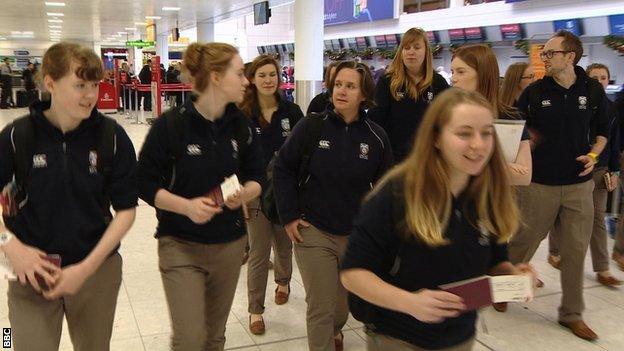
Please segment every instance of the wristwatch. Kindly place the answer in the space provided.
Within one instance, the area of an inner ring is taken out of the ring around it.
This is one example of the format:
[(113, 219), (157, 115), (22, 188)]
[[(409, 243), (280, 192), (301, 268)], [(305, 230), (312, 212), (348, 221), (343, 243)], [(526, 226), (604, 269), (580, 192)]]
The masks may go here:
[(14, 236), (12, 233), (8, 232), (4, 232), (0, 233), (0, 247), (4, 246), (5, 245), (10, 241), (12, 240)]
[(586, 155), (593, 159), (594, 162), (598, 162), (598, 154), (591, 152), (590, 152)]

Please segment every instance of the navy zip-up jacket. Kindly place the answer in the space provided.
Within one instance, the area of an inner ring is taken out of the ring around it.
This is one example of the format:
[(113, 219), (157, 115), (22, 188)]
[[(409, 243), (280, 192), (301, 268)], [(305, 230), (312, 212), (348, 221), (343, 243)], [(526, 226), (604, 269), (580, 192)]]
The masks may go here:
[(369, 113), (370, 119), (381, 126), (387, 133), (389, 138), (396, 162), (403, 160), (409, 153), (414, 142), (414, 138), (428, 106), (436, 96), (449, 87), (447, 82), (439, 73), (434, 73), (432, 82), (428, 89), (418, 96), (416, 100), (410, 98), (404, 87), (402, 92), (398, 93), (401, 97), (398, 101), (394, 99), (390, 91), (391, 77), (387, 74), (381, 77), (377, 83), (375, 97), (376, 107), (372, 108)]
[[(577, 80), (568, 90), (561, 86), (551, 77), (547, 76), (533, 83), (527, 87), (519, 98), (517, 106), (526, 116), (526, 124), (536, 137), (534, 141), (535, 146), (532, 151), (532, 161), (533, 171), (532, 182), (545, 185), (566, 185), (582, 183), (591, 179), (592, 173), (583, 177), (578, 177), (585, 165), (575, 159), (590, 152), (593, 141), (592, 134), (609, 138), (608, 102), (602, 86), (595, 80), (590, 78), (581, 67), (575, 66)], [(600, 92), (601, 98), (597, 101), (590, 101), (590, 87)], [(596, 111), (592, 110), (591, 105), (598, 105)]]
[[(31, 106), (30, 114), (34, 121), (36, 140), (35, 153), (41, 161), (33, 165), (24, 181), (27, 200), (15, 217), (3, 217), (7, 226), (24, 244), (36, 247), (49, 254), (60, 254), (63, 266), (80, 262), (93, 250), (103, 235), (112, 217), (109, 208), (109, 202), (116, 212), (136, 207), (138, 193), (135, 175), (136, 165), (136, 154), (132, 143), (123, 128), (117, 124), (115, 132), (114, 153), (111, 173), (105, 184), (104, 176), (94, 168), (92, 152), (96, 149), (97, 139), (96, 129), (103, 117), (94, 108), (89, 118), (81, 122), (76, 129), (64, 134), (49, 122), (42, 112), (50, 108), (50, 101), (36, 103)], [(12, 138), (13, 125), (8, 125), (0, 134), (0, 190), (11, 180), (15, 171), (13, 146), (21, 142)]]
[[(449, 239), (449, 244), (433, 248), (428, 246), (417, 240), (405, 241), (405, 234), (397, 224), (405, 218), (403, 182), (395, 179), (384, 185), (374, 196), (364, 203), (354, 222), (353, 234), (349, 238), (349, 243), (341, 264), (341, 270), (356, 269), (364, 269), (372, 272), (387, 283), (407, 291), (417, 291), (423, 289), (438, 290), (441, 285), (482, 276), (501, 263), (507, 261), (507, 245), (498, 243), (495, 235), (479, 228), (472, 223), (478, 223), (475, 204), (463, 194), (453, 199), (452, 214), (444, 231), (444, 238)], [(433, 350), (450, 348), (474, 337), (475, 333), (476, 311), (470, 311), (453, 318), (448, 318), (440, 323), (424, 323), (407, 314), (373, 305), (364, 301), (360, 306), (369, 310), (372, 318), (370, 322), (378, 333), (390, 336), (428, 350)], [(397, 257), (401, 260), (395, 275), (390, 274)]]
[(265, 164), (265, 168), (276, 153), (282, 146), (296, 124), (304, 117), (303, 113), (298, 105), (283, 99), (279, 103), (277, 110), (273, 113), (270, 124), (263, 126), (260, 120), (262, 117), (260, 111), (256, 111), (251, 118), (254, 131), (260, 140), (262, 147)]
[[(224, 178), (236, 174), (241, 184), (251, 180), (263, 184), (265, 173), (261, 147), (251, 128), (250, 120), (233, 104), (228, 105), (223, 116), (214, 122), (207, 120), (196, 110), (192, 101), (188, 100), (183, 106), (168, 111), (158, 118), (149, 131), (140, 153), (137, 172), (139, 183), (139, 197), (154, 207), (155, 194), (161, 189), (165, 189), (176, 195), (189, 199), (203, 196), (222, 183)], [(216, 215), (206, 224), (196, 224), (187, 217), (168, 211), (158, 210), (158, 223), (156, 237), (171, 235), (189, 241), (210, 244), (234, 241), (246, 233), (241, 209), (233, 211), (224, 206), (222, 213)], [(180, 157), (174, 162), (172, 147), (169, 143), (167, 123), (168, 118), (182, 118), (184, 131), (180, 137), (182, 151)], [(244, 152), (239, 154), (240, 147), (235, 139), (236, 129), (240, 125), (238, 119), (243, 119), (248, 129), (249, 137)]]
[(297, 178), (303, 145), (309, 132), (309, 117), (297, 124), (279, 153), (273, 174), (278, 211), (282, 224), (286, 225), (296, 219), (303, 218), (319, 229), (334, 235), (348, 235), (352, 227), (352, 221), (360, 206), (363, 197), (391, 166), (393, 162), (392, 151), (386, 134), (381, 127), (368, 119), (362, 110), (357, 121), (347, 124), (334, 111), (328, 110), (323, 115), (324, 120), (320, 138), (310, 160), (308, 177), (299, 188)]

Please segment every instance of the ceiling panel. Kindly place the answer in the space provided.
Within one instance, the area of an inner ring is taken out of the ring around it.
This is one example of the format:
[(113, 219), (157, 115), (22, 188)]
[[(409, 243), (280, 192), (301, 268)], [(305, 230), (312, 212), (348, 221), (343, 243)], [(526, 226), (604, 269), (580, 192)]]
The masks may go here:
[[(146, 22), (145, 16), (162, 16), (161, 20), (155, 20), (158, 33), (167, 33), (170, 27), (186, 28), (194, 26), (197, 21), (218, 21), (251, 13), (253, 4), (260, 0), (105, 0), (64, 0), (66, 7), (47, 7), (44, 0), (21, 0), (2, 7), (0, 14), (0, 38), (5, 38), (10, 41), (45, 41), (50, 39), (51, 30), (59, 30), (59, 28), (49, 28), (50, 25), (61, 26), (61, 39), (99, 42), (120, 32), (128, 32), (128, 35), (118, 36), (118, 40), (138, 39), (140, 35), (145, 35), (145, 26), (136, 26), (134, 22)], [(295, 1), (293, 0), (272, 0), (271, 7)], [(163, 6), (180, 7), (180, 12), (162, 11)], [(12, 33), (16, 31), (21, 32), (32, 32), (32, 38), (22, 38), (23, 34)], [(46, 12), (63, 13), (64, 17), (49, 17)], [(49, 19), (62, 19), (63, 23), (49, 23)], [(139, 29), (136, 33), (123, 29), (127, 27)]]

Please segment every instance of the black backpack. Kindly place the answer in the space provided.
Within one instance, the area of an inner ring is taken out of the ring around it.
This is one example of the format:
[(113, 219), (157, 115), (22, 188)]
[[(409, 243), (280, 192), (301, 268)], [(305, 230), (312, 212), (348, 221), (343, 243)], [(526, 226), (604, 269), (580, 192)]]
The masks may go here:
[[(24, 200), (27, 194), (26, 187), (26, 180), (33, 164), (33, 159), (36, 149), (37, 133), (32, 116), (28, 115), (15, 119), (12, 123), (11, 139), (13, 147), (14, 159), (14, 177), (18, 192), (17, 197), (20, 202)], [(117, 124), (116, 120), (100, 114), (101, 119), (96, 123), (96, 151), (98, 156), (97, 165), (98, 172), (103, 175), (105, 189), (112, 173), (113, 163), (113, 158), (115, 154), (116, 136), (115, 132)]]
[[(375, 330), (374, 322), (380, 307), (366, 301), (355, 294), (348, 292), (348, 298), (349, 310), (355, 319), (365, 324), (369, 330)], [(405, 213), (404, 212), (403, 197), (395, 195), (395, 200), (393, 204), (392, 221), (399, 231), (403, 226)], [(395, 278), (399, 271), (401, 264), (401, 257), (405, 247), (407, 244), (403, 239), (400, 244), (392, 266), (388, 272), (388, 276), (391, 280)], [(396, 183), (393, 183), (392, 187), (395, 194), (400, 190)]]
[[(300, 187), (307, 177), (309, 164), (313, 153), (320, 139), (325, 117), (321, 114), (317, 113), (311, 113), (299, 123), (305, 123), (306, 135), (303, 145), (300, 152), (300, 160), (299, 169), (297, 175), (298, 184)], [(277, 156), (277, 152), (270, 161), (267, 167), (267, 180), (260, 198), (260, 209), (267, 219), (272, 223), (277, 224), (281, 224), (277, 208), (275, 197), (275, 190), (273, 180), (273, 170)]]

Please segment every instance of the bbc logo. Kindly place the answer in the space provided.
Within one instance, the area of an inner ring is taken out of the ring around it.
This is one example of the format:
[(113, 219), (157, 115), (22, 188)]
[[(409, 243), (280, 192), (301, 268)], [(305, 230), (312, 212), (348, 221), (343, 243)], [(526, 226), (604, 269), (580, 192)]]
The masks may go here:
[(2, 347), (3, 349), (12, 347), (11, 328), (3, 328), (2, 341)]

